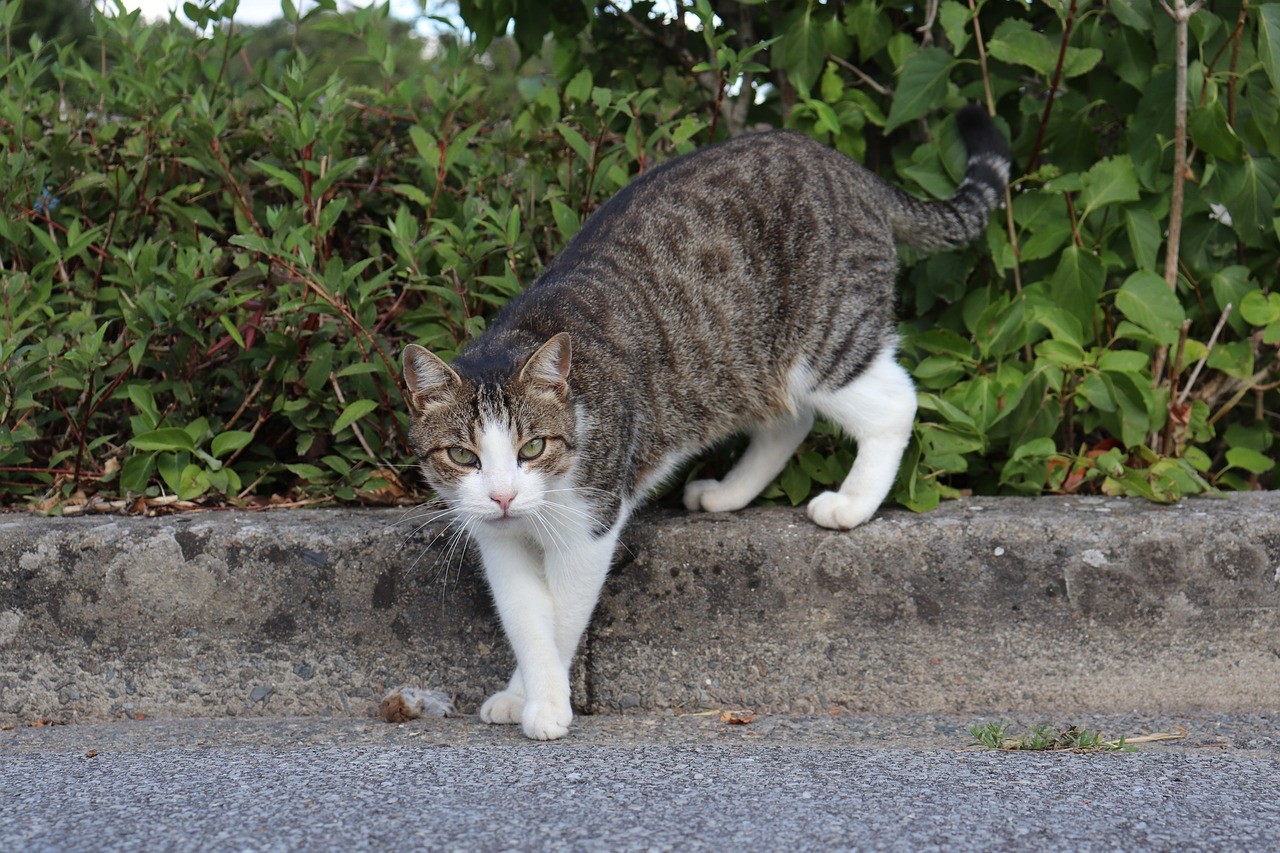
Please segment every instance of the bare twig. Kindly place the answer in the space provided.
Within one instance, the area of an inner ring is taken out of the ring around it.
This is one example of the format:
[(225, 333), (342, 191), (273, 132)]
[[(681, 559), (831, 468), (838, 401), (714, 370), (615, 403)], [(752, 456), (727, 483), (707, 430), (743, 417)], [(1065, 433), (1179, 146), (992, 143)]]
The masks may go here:
[(1167, 405), (1168, 411), (1162, 436), (1158, 445), (1153, 441), (1153, 450), (1175, 456), (1179, 455), (1175, 434), (1175, 430), (1179, 423), (1186, 424), (1184, 408), (1175, 401), (1178, 395), (1178, 382), (1182, 367), (1185, 346), (1192, 321), (1188, 318), (1181, 325), (1169, 379), (1169, 391), (1170, 401)]
[[(370, 459), (382, 461), (380, 456), (372, 451), (365, 438), (358, 422), (352, 421), (351, 426), (361, 446), (369, 456)], [(339, 403), (345, 406), (346, 401), (335, 374), (331, 372), (329, 378)]]
[(270, 373), (276, 362), (277, 356), (273, 355), (261, 373), (258, 380), (254, 386), (245, 397), (236, 411), (232, 416), (224, 425), (223, 430), (229, 429), (239, 418), (261, 391), (266, 378)]
[(892, 95), (893, 90), (877, 82), (856, 66), (841, 57), (830, 54), (827, 57), (842, 67), (850, 71), (865, 84), (881, 95), (887, 97)]
[(936, 19), (940, 3), (939, 0), (927, 0), (926, 5), (926, 18), (925, 23), (916, 30), (922, 37), (922, 44), (927, 45), (933, 44), (933, 34), (932, 29)]
[(1179, 394), (1177, 402), (1181, 404), (1185, 403), (1200, 374), (1201, 370), (1212, 352), (1220, 333), (1224, 326), (1233, 307), (1232, 303), (1228, 303), (1215, 327), (1207, 344), (1206, 351), (1194, 368), (1185, 386)]
[(1243, 383), (1237, 392), (1215, 413), (1208, 419), (1207, 424), (1212, 426), (1223, 417), (1232, 409), (1250, 392), (1260, 388), (1267, 390), (1275, 387), (1270, 384), (1263, 384), (1265, 380), (1273, 373), (1280, 371), (1280, 361), (1279, 359), (1256, 373), (1248, 382)]
[[(686, 48), (675, 40), (659, 32), (613, 0), (605, 0), (605, 4), (614, 11), (635, 30), (665, 48), (674, 52), (684, 68), (692, 74), (708, 95), (715, 100), (717, 117), (724, 108), (731, 135), (741, 132), (742, 127), (733, 122), (735, 106), (724, 104), (724, 81), (721, 75), (710, 71), (694, 72), (693, 69), (700, 61)], [(750, 79), (744, 78), (744, 94), (750, 90)], [(677, 20), (682, 21), (682, 7), (677, 3)]]

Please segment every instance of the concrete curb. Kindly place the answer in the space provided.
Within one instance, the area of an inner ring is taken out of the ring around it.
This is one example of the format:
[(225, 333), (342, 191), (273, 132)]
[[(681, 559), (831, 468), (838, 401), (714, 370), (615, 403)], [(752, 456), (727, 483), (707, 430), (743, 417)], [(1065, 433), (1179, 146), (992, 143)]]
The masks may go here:
[[(1043, 709), (1250, 712), (1280, 708), (1280, 491), (1189, 501), (1173, 507), (1109, 498), (976, 498), (953, 502), (923, 516), (889, 509), (859, 530), (839, 534), (814, 527), (795, 509), (753, 509), (727, 516), (655, 510), (633, 522), (574, 674), (576, 704), (590, 712), (745, 707), (761, 711), (815, 712), (837, 707), (874, 712), (1034, 711)], [(319, 510), (255, 514), (205, 513), (152, 519), (0, 517), (0, 721), (292, 714), (371, 715), (383, 691), (402, 683), (445, 689), (466, 712), (503, 683), (512, 663), (473, 556), (435, 525), (420, 528), (400, 511)]]

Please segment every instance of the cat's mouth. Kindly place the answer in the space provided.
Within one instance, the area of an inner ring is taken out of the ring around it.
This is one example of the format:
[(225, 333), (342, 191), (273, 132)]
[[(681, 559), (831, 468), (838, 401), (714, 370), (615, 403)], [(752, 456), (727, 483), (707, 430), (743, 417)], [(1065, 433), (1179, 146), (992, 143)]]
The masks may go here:
[(502, 514), (503, 515), (492, 516), (487, 519), (488, 523), (498, 526), (507, 526), (523, 520), (523, 516), (512, 513)]

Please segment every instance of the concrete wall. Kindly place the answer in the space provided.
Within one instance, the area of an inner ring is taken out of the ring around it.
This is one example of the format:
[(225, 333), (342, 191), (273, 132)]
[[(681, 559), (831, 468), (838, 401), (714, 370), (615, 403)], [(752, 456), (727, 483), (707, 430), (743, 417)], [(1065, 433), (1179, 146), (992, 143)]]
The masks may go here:
[[(1280, 708), (1280, 493), (1254, 493), (1162, 507), (1139, 501), (1100, 498), (966, 499), (921, 516), (890, 509), (860, 529), (840, 534), (814, 527), (798, 510), (754, 509), (726, 516), (654, 510), (632, 523), (576, 668), (575, 703), (590, 712), (744, 706), (760, 711), (819, 711), (839, 706), (864, 711), (1094, 710), (1243, 711)], [(372, 714), (383, 691), (403, 683), (455, 692), (461, 710), (472, 710), (507, 678), (512, 661), (483, 586), (475, 554), (437, 525), (422, 527), (401, 511), (318, 510), (269, 513), (210, 512), (152, 519), (0, 517), (0, 721), (274, 714)]]

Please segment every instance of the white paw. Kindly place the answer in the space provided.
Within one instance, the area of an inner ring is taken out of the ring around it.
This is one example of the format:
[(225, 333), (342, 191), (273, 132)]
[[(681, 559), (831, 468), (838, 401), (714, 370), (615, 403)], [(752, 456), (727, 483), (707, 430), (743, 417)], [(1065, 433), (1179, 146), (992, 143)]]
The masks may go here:
[(838, 492), (827, 491), (812, 499), (807, 508), (808, 515), (813, 522), (822, 527), (834, 529), (847, 530), (857, 526), (868, 520), (878, 508), (878, 504), (870, 504), (866, 501), (853, 498)]
[(524, 733), (527, 737), (537, 740), (553, 740), (566, 736), (573, 714), (567, 698), (562, 702), (530, 702), (525, 706), (521, 721)]
[(490, 724), (513, 724), (521, 722), (523, 712), (525, 705), (525, 697), (509, 690), (505, 690), (491, 696), (481, 707), (480, 716), (483, 721)]
[(719, 480), (706, 479), (689, 482), (684, 488), (683, 501), (686, 508), (692, 511), (721, 512), (735, 511), (745, 507), (755, 495), (744, 496), (731, 488), (727, 487)]

